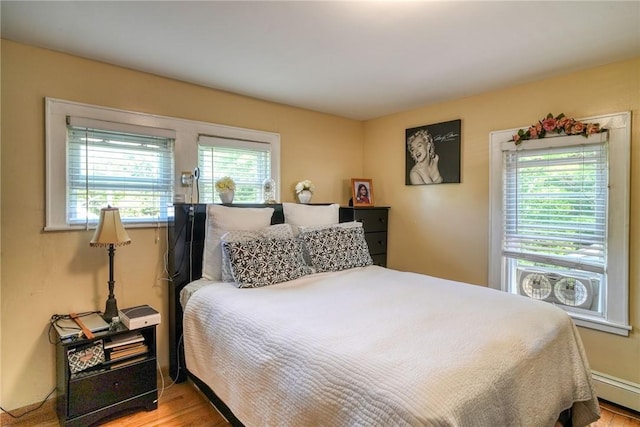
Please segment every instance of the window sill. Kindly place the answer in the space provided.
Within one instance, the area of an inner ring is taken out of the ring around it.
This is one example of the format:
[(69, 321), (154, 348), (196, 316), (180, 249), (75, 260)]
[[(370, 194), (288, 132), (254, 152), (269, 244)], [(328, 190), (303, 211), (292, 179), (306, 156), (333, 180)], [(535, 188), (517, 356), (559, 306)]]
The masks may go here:
[(625, 325), (601, 319), (595, 319), (568, 312), (568, 313), (576, 325), (581, 327), (624, 336), (628, 336), (632, 328), (630, 325)]
[[(49, 232), (70, 231), (89, 230), (93, 230), (97, 227), (97, 223), (93, 224), (71, 225), (49, 226), (45, 226), (42, 231)], [(123, 223), (126, 229), (158, 228), (167, 227), (167, 220), (159, 221), (139, 223)]]

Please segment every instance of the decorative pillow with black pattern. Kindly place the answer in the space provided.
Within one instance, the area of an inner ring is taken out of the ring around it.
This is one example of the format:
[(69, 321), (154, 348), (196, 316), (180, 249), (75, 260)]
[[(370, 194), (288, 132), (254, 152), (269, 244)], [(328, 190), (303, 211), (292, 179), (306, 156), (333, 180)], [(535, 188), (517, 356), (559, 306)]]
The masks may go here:
[(207, 209), (205, 235), (202, 264), (202, 278), (214, 281), (220, 281), (222, 276), (222, 259), (221, 236), (226, 233), (233, 230), (261, 230), (270, 225), (274, 209), (270, 207), (264, 208), (250, 208), (230, 207), (213, 204), (208, 204)]
[(322, 228), (312, 227), (300, 227), (300, 239), (303, 241), (312, 266), (316, 273), (332, 271), (338, 271), (351, 268), (367, 266), (373, 264), (365, 238), (361, 223), (345, 223), (334, 226)]
[(296, 279), (310, 273), (309, 267), (305, 264), (302, 254), (301, 243), (295, 239), (276, 239), (269, 238), (244, 241), (223, 241), (222, 245), (227, 253), (232, 275), (237, 286), (241, 288), (260, 287)]
[[(288, 224), (276, 224), (257, 231), (244, 230), (240, 231), (231, 231), (222, 235), (221, 242), (238, 242), (265, 239), (271, 239), (282, 240), (291, 239), (294, 237), (292, 227)], [(232, 273), (228, 253), (223, 244), (222, 249), (222, 260), (221, 277), (224, 282), (234, 282), (235, 280)]]

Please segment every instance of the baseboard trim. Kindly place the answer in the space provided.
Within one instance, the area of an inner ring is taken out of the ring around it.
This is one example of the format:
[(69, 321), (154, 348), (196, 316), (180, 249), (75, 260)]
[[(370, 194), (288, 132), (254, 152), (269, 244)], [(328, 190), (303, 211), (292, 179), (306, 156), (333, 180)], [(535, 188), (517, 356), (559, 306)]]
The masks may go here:
[(592, 371), (592, 377), (594, 381), (595, 390), (598, 397), (633, 410), (640, 412), (640, 384), (635, 383), (596, 371)]

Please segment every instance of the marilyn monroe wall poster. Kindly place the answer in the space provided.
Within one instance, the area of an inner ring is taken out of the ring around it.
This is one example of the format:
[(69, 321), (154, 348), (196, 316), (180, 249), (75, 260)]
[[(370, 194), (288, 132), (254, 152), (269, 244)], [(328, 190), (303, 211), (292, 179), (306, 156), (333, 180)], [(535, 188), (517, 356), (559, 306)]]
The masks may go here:
[(461, 119), (406, 129), (405, 139), (406, 157), (406, 168), (405, 185), (412, 185), (437, 184), (444, 183), (460, 183), (460, 175), (461, 141), (460, 137), (461, 129)]

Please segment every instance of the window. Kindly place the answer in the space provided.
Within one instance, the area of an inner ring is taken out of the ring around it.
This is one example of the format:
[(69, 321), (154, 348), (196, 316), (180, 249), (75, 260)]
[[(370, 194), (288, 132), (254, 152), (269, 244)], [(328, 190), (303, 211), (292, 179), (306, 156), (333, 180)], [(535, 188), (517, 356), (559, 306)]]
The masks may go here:
[(218, 202), (206, 187), (216, 180), (219, 172), (234, 177), (237, 184), (237, 201), (261, 201), (261, 185), (265, 175), (276, 181), (276, 190), (279, 194), (280, 134), (96, 106), (46, 97), (45, 102), (46, 174), (46, 200), (45, 231), (94, 228), (101, 208), (109, 204), (120, 209), (121, 216), (129, 227), (155, 227), (166, 222), (174, 200), (195, 203), (201, 201), (193, 195), (193, 182), (182, 183), (182, 174), (190, 175), (200, 163), (200, 145), (204, 151), (225, 147), (237, 150), (226, 167), (210, 160), (206, 169), (203, 159), (201, 179), (210, 202)]
[(556, 303), (569, 310), (585, 310), (593, 315), (602, 316), (605, 278), (605, 251), (607, 180), (607, 156), (606, 143), (599, 141), (584, 145), (573, 145), (539, 149), (507, 150), (503, 152), (505, 177), (503, 198), (505, 209), (503, 216), (503, 254), (504, 272), (510, 292)]
[(215, 181), (225, 176), (231, 177), (236, 184), (236, 188), (234, 200), (235, 203), (263, 203), (262, 186), (265, 179), (272, 178), (272, 145), (264, 142), (245, 141), (214, 137), (201, 135), (198, 140), (198, 165), (200, 169), (200, 201), (206, 203), (218, 202), (215, 187)]
[(626, 335), (628, 331), (628, 247), (629, 149), (628, 114), (588, 119), (609, 128), (610, 132), (589, 136), (561, 136), (525, 141), (519, 146), (507, 141), (516, 132), (512, 130), (493, 133), (491, 139), (491, 229), (490, 284), (505, 291), (552, 303), (564, 309), (581, 325)]
[[(122, 220), (126, 223), (147, 222), (166, 220), (168, 216), (168, 207), (173, 199), (173, 187), (174, 165), (173, 160), (174, 132), (157, 129), (148, 130), (143, 128), (127, 129), (115, 124), (72, 117), (68, 117), (67, 140), (67, 224), (96, 223), (102, 208), (108, 205), (119, 207)], [(104, 129), (109, 127), (123, 129), (118, 131)], [(131, 130), (146, 133), (131, 133)]]

